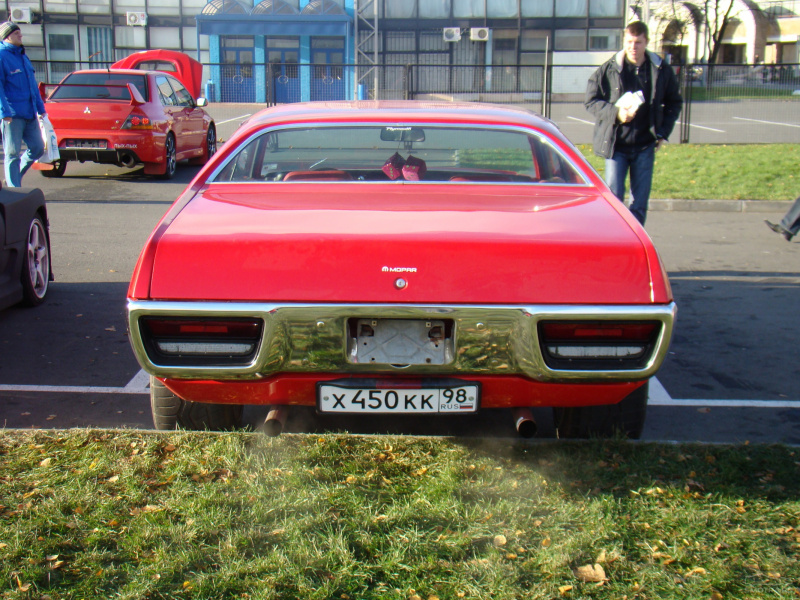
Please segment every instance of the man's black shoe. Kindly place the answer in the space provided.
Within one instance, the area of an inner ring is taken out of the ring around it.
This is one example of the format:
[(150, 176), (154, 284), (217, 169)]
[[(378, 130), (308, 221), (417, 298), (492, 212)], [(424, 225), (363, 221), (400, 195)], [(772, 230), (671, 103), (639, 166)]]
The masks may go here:
[(766, 225), (775, 232), (780, 234), (784, 236), (787, 241), (791, 241), (794, 236), (792, 232), (784, 228), (782, 225), (773, 223), (767, 220), (765, 220)]

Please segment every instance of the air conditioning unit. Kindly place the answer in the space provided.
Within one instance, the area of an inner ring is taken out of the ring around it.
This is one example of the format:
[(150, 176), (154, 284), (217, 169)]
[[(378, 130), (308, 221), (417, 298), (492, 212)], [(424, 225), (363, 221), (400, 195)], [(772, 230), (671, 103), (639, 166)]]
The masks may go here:
[(11, 6), (9, 11), (10, 15), (10, 20), (19, 23), (31, 23), (33, 19), (33, 10), (29, 7), (17, 7)]
[(130, 11), (126, 13), (126, 22), (128, 26), (147, 26), (147, 12), (132, 12)]
[(460, 41), (461, 37), (461, 29), (458, 27), (447, 27), (443, 29), (443, 40), (446, 42), (456, 42)]
[(489, 28), (481, 27), (474, 27), (470, 29), (470, 41), (480, 41), (484, 42), (488, 41), (490, 32)]

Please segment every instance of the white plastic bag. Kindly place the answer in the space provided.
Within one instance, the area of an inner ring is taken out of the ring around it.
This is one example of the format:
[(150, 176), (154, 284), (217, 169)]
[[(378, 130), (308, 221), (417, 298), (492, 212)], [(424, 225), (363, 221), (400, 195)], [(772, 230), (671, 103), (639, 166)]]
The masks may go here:
[(56, 134), (47, 114), (39, 116), (39, 123), (44, 143), (44, 153), (38, 160), (43, 163), (52, 163), (60, 159), (60, 154), (58, 148), (58, 142)]

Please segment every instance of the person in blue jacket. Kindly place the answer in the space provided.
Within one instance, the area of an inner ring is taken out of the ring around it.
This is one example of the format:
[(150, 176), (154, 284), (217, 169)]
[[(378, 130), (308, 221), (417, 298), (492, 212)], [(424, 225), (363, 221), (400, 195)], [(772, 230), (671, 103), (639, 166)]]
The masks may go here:
[[(10, 187), (20, 187), (21, 178), (30, 167), (44, 152), (44, 143), (37, 115), (46, 115), (46, 110), (37, 86), (34, 70), (22, 44), (22, 34), (18, 25), (11, 21), (0, 24), (0, 105), (0, 111), (6, 183)], [(28, 148), (21, 159), (23, 140)]]

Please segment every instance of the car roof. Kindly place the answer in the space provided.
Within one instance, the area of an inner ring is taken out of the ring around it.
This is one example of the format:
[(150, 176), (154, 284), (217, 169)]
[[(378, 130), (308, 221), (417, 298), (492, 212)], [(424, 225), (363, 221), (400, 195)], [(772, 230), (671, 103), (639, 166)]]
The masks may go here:
[(103, 73), (110, 74), (139, 75), (147, 74), (152, 75), (175, 75), (161, 71), (148, 71), (136, 69), (81, 69), (69, 73), (69, 75), (78, 74)]
[(383, 122), (390, 121), (406, 122), (435, 120), (439, 122), (498, 124), (516, 124), (535, 127), (562, 136), (556, 125), (548, 119), (529, 110), (520, 107), (482, 103), (415, 100), (380, 100), (378, 101), (328, 101), (285, 104), (265, 109), (255, 114), (247, 122), (248, 126), (256, 128), (271, 122), (292, 121), (328, 122), (373, 121)]

